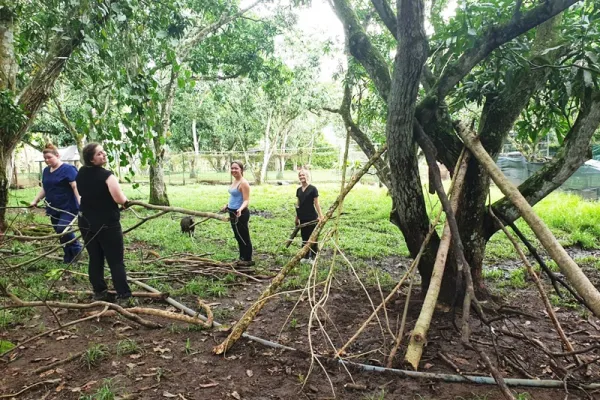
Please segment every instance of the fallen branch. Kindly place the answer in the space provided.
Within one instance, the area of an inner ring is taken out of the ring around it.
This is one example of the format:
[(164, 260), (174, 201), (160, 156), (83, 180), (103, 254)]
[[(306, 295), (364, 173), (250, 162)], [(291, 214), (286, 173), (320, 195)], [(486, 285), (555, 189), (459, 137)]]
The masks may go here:
[(538, 239), (580, 296), (589, 304), (592, 311), (596, 316), (600, 318), (600, 292), (593, 285), (585, 274), (572, 259), (558, 242), (552, 233), (532, 208), (516, 187), (510, 183), (486, 151), (477, 137), (463, 123), (459, 123), (456, 129), (466, 145), (507, 198), (517, 207), (521, 215), (535, 234)]
[(123, 231), (123, 234), (126, 234), (133, 230), (137, 228), (148, 221), (159, 217), (168, 213), (170, 211), (161, 211), (161, 212), (154, 214), (154, 215), (142, 218), (141, 220), (131, 227)]
[(287, 240), (285, 246), (286, 248), (290, 246), (293, 241), (293, 240), (297, 235), (301, 228), (308, 226), (317, 224), (319, 220), (313, 220), (315, 221), (310, 221), (302, 224), (296, 225), (294, 229)]
[[(548, 276), (558, 296), (562, 298), (563, 294), (557, 284), (559, 283), (580, 303), (591, 311), (590, 307), (584, 299), (566, 283), (563, 279), (550, 270), (550, 269), (539, 254), (537, 250), (518, 228), (513, 221), (508, 224), (517, 236), (527, 248), (530, 253), (536, 260), (542, 269)], [(501, 221), (505, 222), (507, 219), (500, 214), (495, 209), (494, 212)]]
[[(167, 292), (158, 293), (138, 292), (133, 292), (130, 294), (134, 297), (143, 298), (150, 298), (160, 300), (164, 300), (171, 295)], [(57, 293), (62, 293), (79, 296), (80, 295), (84, 295), (89, 296), (93, 295), (93, 291), (85, 291), (87, 290), (80, 291), (64, 289), (59, 289)], [(108, 290), (108, 293), (116, 295), (116, 291), (112, 290)]]
[(128, 206), (133, 206), (137, 205), (148, 209), (157, 210), (167, 212), (173, 212), (200, 217), (216, 219), (225, 222), (229, 221), (229, 217), (215, 213), (207, 212), (203, 212), (185, 209), (185, 208), (165, 206), (153, 205), (145, 203), (138, 201), (130, 201)]
[(46, 331), (32, 337), (20, 343), (16, 346), (6, 351), (0, 355), (1, 358), (8, 354), (20, 347), (30, 342), (37, 340), (42, 337), (46, 336), (52, 333), (57, 331), (62, 330), (67, 327), (75, 325), (82, 322), (102, 316), (110, 308), (106, 305), (104, 309), (100, 312), (62, 325), (57, 328)]
[(10, 399), (15, 398), (27, 391), (38, 386), (42, 385), (51, 384), (55, 384), (60, 382), (62, 381), (61, 377), (56, 379), (46, 380), (39, 382), (33, 384), (28, 386), (16, 393), (0, 395), (0, 399), (4, 399), (5, 398)]
[[(433, 270), (430, 284), (418, 319), (412, 333), (405, 357), (405, 361), (409, 362), (416, 371), (418, 369), (418, 365), (422, 355), (424, 345), (426, 341), (426, 336), (435, 308), (440, 289), (445, 267), (447, 257), (451, 241), (455, 241), (457, 247), (455, 251), (460, 251), (459, 258), (462, 253), (459, 264), (464, 263), (463, 274), (467, 269), (470, 274), (470, 269), (462, 251), (462, 245), (459, 238), (453, 238), (450, 230), (458, 230), (454, 216), (458, 206), (458, 200), (463, 187), (467, 163), (467, 156), (465, 155), (456, 174), (454, 186), (452, 190), (452, 199), (449, 203), (447, 197), (442, 189), (440, 189), (440, 198), (445, 198), (446, 201), (442, 202), (447, 217)], [(468, 336), (468, 332), (464, 325), (468, 323), (468, 319), (463, 325), (463, 338)], [(470, 301), (465, 299), (467, 303), (470, 307)], [(467, 291), (466, 297), (470, 295)], [(452, 228), (451, 222), (454, 223)]]
[(222, 354), (228, 350), (242, 335), (258, 313), (263, 307), (270, 296), (276, 292), (289, 272), (298, 264), (300, 260), (310, 249), (310, 242), (315, 242), (319, 234), (324, 226), (331, 217), (340, 203), (360, 179), (369, 169), (373, 164), (386, 150), (387, 147), (385, 144), (365, 165), (356, 175), (352, 177), (346, 186), (329, 209), (322, 220), (318, 223), (310, 237), (308, 242), (280, 271), (273, 279), (270, 284), (261, 294), (258, 300), (250, 307), (233, 327), (231, 332), (225, 340), (213, 349), (214, 354)]
[(78, 359), (85, 353), (85, 349), (84, 351), (79, 352), (72, 355), (66, 358), (41, 367), (30, 372), (33, 374), (40, 374), (61, 365), (63, 365), (67, 363), (76, 359)]
[(504, 395), (506, 399), (511, 400), (515, 400), (514, 396), (508, 387), (504, 379), (498, 370), (491, 362), (491, 361), (485, 352), (481, 349), (474, 345), (470, 346), (477, 352), (484, 363), (490, 371), (500, 390)]
[[(569, 352), (573, 352), (574, 348), (565, 334), (549, 300), (545, 292), (542, 284), (538, 276), (531, 265), (529, 261), (519, 246), (516, 240), (506, 228), (499, 218), (497, 218), (490, 206), (489, 211), (490, 215), (494, 218), (517, 252), (525, 266), (529, 274), (532, 278), (541, 297), (549, 317), (565, 347)], [(577, 358), (576, 361), (579, 365), (579, 361)]]

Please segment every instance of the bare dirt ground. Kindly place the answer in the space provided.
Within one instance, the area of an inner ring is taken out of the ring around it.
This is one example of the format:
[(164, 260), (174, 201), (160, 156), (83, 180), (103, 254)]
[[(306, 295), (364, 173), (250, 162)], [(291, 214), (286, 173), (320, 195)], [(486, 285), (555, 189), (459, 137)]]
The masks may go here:
[[(10, 363), (0, 362), (0, 398), (8, 398), (26, 388), (16, 399), (76, 399), (99, 393), (100, 388), (109, 384), (109, 393), (121, 399), (327, 399), (336, 397), (342, 399), (504, 399), (495, 386), (445, 383), (423, 379), (404, 378), (394, 374), (367, 372), (355, 369), (346, 370), (335, 361), (325, 362), (322, 369), (317, 363), (310, 372), (309, 336), (315, 353), (331, 357), (334, 350), (320, 328), (308, 326), (310, 307), (307, 297), (295, 292), (277, 297), (268, 304), (248, 330), (251, 334), (298, 349), (294, 352), (278, 350), (242, 338), (225, 356), (214, 356), (210, 350), (227, 336), (227, 331), (214, 329), (200, 330), (158, 319), (165, 327), (157, 330), (146, 329), (120, 317), (104, 317), (67, 328), (28, 344), (10, 354)], [(578, 368), (572, 357), (549, 357), (534, 342), (540, 340), (553, 352), (564, 352), (534, 287), (530, 285), (527, 289), (505, 291), (502, 314), (489, 312), (489, 316), (504, 316), (492, 324), (494, 333), (475, 317), (471, 318), (472, 338), (489, 356), (505, 377), (524, 378), (561, 379), (566, 373), (570, 375), (565, 389), (514, 388), (515, 395), (537, 399), (557, 399), (600, 398), (600, 391), (593, 392), (577, 390), (576, 383), (600, 382), (599, 347), (580, 356), (580, 362), (588, 364)], [(420, 367), (421, 371), (490, 376), (476, 353), (463, 347), (452, 321), (461, 319), (451, 311), (438, 310), (435, 314)], [(367, 297), (351, 276), (341, 272), (334, 281), (325, 313), (319, 314), (329, 336), (338, 348), (352, 335), (372, 311)], [(384, 313), (379, 313), (381, 324), (374, 321), (349, 349), (346, 357), (353, 361), (373, 365), (384, 365), (392, 345)], [(576, 350), (600, 343), (600, 320), (582, 312), (556, 306), (557, 314)], [(231, 325), (258, 296), (265, 285), (247, 281), (230, 292), (230, 296), (205, 300), (212, 303), (220, 322)], [(0, 339), (19, 343), (57, 324), (54, 316), (45, 308), (25, 323), (0, 332)], [(79, 358), (39, 374), (33, 370), (82, 351), (97, 343), (105, 345), (108, 354), (94, 366), (88, 366)], [(387, 318), (392, 331), (397, 331), (404, 304), (403, 293), (387, 306)], [(420, 294), (412, 294), (407, 322), (409, 329), (420, 313)], [(133, 339), (140, 346), (134, 354), (118, 354), (117, 344), (126, 339)], [(61, 310), (57, 314), (63, 323), (83, 317), (83, 312)], [(403, 351), (408, 340), (407, 336), (394, 364), (394, 368), (407, 368), (402, 363)], [(88, 289), (67, 278), (60, 284), (72, 289)], [(377, 288), (368, 288), (374, 303), (379, 304), (381, 296)], [(197, 303), (192, 296), (182, 296), (177, 299), (191, 307)], [(594, 283), (600, 284), (598, 270), (587, 269)], [(167, 305), (144, 300), (142, 305), (166, 309)], [(525, 336), (534, 341), (509, 336), (504, 331)], [(387, 269), (399, 261), (389, 259)]]

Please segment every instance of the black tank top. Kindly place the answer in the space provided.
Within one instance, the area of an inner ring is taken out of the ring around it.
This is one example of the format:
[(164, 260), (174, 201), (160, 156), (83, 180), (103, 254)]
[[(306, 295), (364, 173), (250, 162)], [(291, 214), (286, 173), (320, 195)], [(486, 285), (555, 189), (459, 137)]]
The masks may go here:
[(80, 212), (81, 216), (88, 224), (92, 230), (99, 230), (103, 225), (108, 226), (116, 225), (119, 222), (120, 216), (118, 205), (113, 199), (109, 191), (106, 181), (112, 174), (112, 172), (101, 167), (95, 166), (83, 166), (79, 171), (76, 180), (78, 190), (81, 197)]

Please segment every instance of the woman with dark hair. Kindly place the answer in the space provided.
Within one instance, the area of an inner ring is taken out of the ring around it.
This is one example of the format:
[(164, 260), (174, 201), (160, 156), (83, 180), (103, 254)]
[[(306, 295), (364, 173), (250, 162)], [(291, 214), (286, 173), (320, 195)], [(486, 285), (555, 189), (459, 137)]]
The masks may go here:
[(112, 172), (104, 168), (107, 162), (107, 154), (99, 143), (90, 143), (83, 148), (84, 165), (79, 171), (76, 180), (81, 196), (81, 204), (78, 222), (89, 257), (89, 266), (88, 271), (90, 282), (93, 288), (95, 300), (111, 301), (115, 300), (113, 295), (108, 292), (106, 283), (104, 279), (104, 262), (106, 258), (110, 270), (113, 284), (117, 293), (116, 302), (127, 307), (131, 302), (131, 291), (127, 282), (124, 261), (124, 251), (123, 234), (120, 222), (120, 214), (118, 205), (126, 206), (128, 201), (119, 184), (117, 179)]
[(233, 161), (230, 166), (231, 175), (235, 179), (228, 190), (230, 196), (229, 201), (221, 210), (223, 212), (227, 211), (229, 215), (231, 226), (238, 244), (239, 250), (239, 258), (238, 265), (251, 266), (255, 264), (252, 260), (252, 245), (250, 237), (248, 224), (250, 215), (248, 208), (250, 196), (250, 187), (248, 182), (243, 176), (244, 167), (242, 163), (238, 161)]
[[(45, 198), (47, 203), (46, 213), (50, 218), (53, 228), (57, 234), (63, 233), (70, 226), (78, 211), (79, 207), (79, 195), (76, 183), (77, 169), (72, 165), (64, 163), (60, 160), (60, 156), (56, 147), (51, 144), (46, 144), (43, 153), (44, 160), (47, 165), (42, 174), (42, 187), (37, 195), (30, 204), (31, 207), (36, 207), (40, 200)], [(76, 240), (73, 232), (60, 236), (60, 243), (64, 245), (64, 253), (63, 262), (68, 263), (79, 257), (83, 246)]]

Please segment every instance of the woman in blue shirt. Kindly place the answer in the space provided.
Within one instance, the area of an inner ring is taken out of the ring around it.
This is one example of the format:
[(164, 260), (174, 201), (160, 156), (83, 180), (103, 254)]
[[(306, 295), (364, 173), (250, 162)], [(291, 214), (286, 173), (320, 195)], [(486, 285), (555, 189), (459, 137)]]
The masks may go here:
[[(72, 165), (63, 163), (60, 159), (59, 153), (56, 147), (51, 144), (47, 144), (43, 151), (44, 162), (48, 165), (43, 171), (42, 178), (42, 187), (38, 194), (30, 205), (35, 208), (39, 201), (44, 198), (48, 204), (46, 208), (46, 214), (50, 217), (54, 230), (59, 234), (63, 232), (71, 223), (77, 214), (79, 209), (79, 195), (75, 181), (77, 174), (77, 169)], [(79, 256), (83, 246), (76, 240), (73, 232), (60, 236), (60, 243), (64, 244), (64, 262), (69, 263)]]
[(254, 265), (254, 261), (252, 261), (252, 253), (253, 251), (248, 226), (250, 214), (248, 209), (250, 194), (250, 187), (248, 182), (243, 176), (244, 167), (241, 162), (235, 161), (230, 164), (231, 174), (234, 180), (228, 191), (230, 195), (229, 202), (220, 210), (223, 212), (227, 211), (229, 215), (231, 226), (238, 244), (239, 250), (239, 260), (236, 264), (248, 266)]

